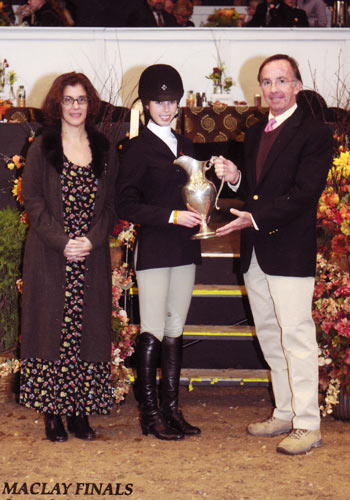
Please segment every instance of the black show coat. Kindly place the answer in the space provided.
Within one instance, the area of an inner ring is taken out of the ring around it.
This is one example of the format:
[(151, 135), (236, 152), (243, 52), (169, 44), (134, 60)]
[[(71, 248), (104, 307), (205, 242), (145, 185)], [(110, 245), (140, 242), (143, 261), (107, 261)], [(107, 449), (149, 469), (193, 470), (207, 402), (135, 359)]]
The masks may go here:
[[(186, 265), (194, 263), (200, 263), (200, 243), (190, 239), (191, 235), (198, 231), (198, 226), (192, 229), (168, 223), (172, 210), (187, 210), (180, 190), (187, 180), (187, 175), (182, 168), (173, 164), (175, 156), (166, 144), (145, 126), (138, 137), (130, 141), (128, 147), (121, 160), (120, 173), (117, 182), (117, 212), (119, 217), (141, 225), (138, 231), (138, 253), (136, 269), (139, 270)], [(178, 142), (178, 155), (183, 154), (194, 157), (191, 140), (176, 134)]]

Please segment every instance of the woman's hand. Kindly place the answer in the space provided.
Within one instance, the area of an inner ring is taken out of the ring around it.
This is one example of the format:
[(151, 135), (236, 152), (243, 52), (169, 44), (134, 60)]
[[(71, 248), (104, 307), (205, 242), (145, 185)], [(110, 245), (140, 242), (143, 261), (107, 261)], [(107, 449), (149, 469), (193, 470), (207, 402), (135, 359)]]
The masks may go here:
[(70, 261), (75, 261), (82, 260), (89, 255), (92, 249), (92, 245), (88, 238), (84, 237), (77, 237), (77, 238), (69, 240), (64, 250), (64, 256)]
[(189, 210), (182, 211), (178, 211), (177, 224), (180, 225), (190, 228), (194, 227), (202, 223), (202, 217), (198, 212), (193, 209), (189, 209)]
[(216, 175), (220, 180), (224, 177), (226, 181), (232, 184), (236, 184), (238, 182), (240, 173), (237, 166), (231, 161), (221, 156), (217, 157), (212, 157), (212, 161), (214, 165)]

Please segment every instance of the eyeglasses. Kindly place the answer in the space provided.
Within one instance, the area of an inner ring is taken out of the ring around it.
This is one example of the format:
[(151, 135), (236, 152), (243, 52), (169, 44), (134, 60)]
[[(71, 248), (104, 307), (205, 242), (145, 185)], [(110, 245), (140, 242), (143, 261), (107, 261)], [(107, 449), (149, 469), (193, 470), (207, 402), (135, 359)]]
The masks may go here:
[(71, 106), (75, 103), (73, 102), (77, 102), (78, 105), (85, 105), (87, 104), (89, 99), (88, 98), (87, 96), (79, 96), (78, 98), (74, 98), (70, 96), (63, 96), (61, 101), (63, 105), (67, 106)]
[(276, 87), (278, 88), (282, 88), (286, 87), (289, 83), (295, 83), (296, 81), (295, 79), (291, 80), (287, 80), (287, 79), (283, 77), (280, 77), (273, 80), (268, 79), (264, 79), (260, 82), (260, 86), (263, 88), (269, 88), (271, 87), (273, 82), (274, 82)]

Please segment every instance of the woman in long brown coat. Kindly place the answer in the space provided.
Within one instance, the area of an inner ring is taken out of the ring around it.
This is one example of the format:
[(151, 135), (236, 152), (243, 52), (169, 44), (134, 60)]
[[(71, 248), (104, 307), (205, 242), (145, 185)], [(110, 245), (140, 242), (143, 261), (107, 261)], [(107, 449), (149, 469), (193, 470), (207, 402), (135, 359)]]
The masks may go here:
[(116, 157), (106, 138), (92, 127), (98, 112), (100, 101), (95, 89), (85, 75), (75, 72), (62, 75), (55, 80), (45, 100), (42, 108), (48, 125), (29, 150), (23, 177), (23, 198), (30, 225), (25, 249), (22, 312), (21, 355), (22, 361), (20, 403), (44, 413), (47, 438), (52, 441), (66, 441), (67, 435), (61, 417), (67, 415), (68, 430), (81, 439), (94, 439), (95, 435), (88, 422), (88, 416), (94, 413), (107, 414), (113, 403), (113, 391), (110, 374), (111, 330), (111, 276), (108, 237), (114, 222), (114, 181), (117, 171)]

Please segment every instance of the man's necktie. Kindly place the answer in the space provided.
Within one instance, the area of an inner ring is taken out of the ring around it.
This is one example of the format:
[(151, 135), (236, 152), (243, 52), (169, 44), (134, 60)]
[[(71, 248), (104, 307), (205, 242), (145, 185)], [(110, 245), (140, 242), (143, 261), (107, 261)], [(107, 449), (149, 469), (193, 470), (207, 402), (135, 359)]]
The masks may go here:
[(275, 118), (271, 118), (268, 122), (264, 130), (266, 132), (271, 132), (273, 129), (274, 124), (278, 122), (276, 120)]
[(164, 20), (161, 12), (157, 11), (156, 13), (158, 26), (160, 27), (164, 27)]

